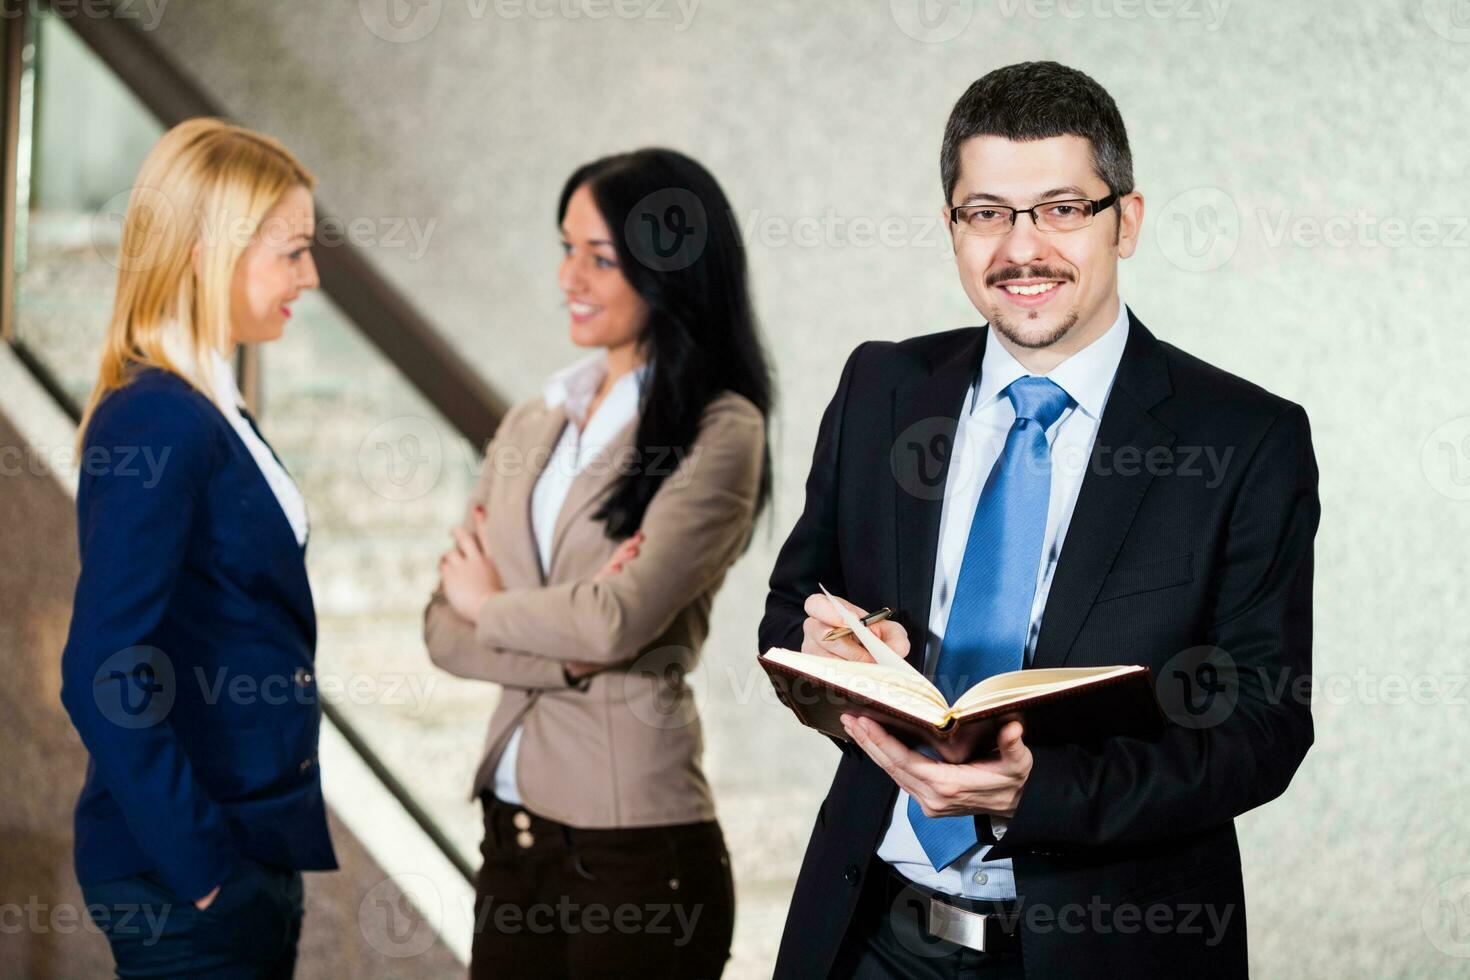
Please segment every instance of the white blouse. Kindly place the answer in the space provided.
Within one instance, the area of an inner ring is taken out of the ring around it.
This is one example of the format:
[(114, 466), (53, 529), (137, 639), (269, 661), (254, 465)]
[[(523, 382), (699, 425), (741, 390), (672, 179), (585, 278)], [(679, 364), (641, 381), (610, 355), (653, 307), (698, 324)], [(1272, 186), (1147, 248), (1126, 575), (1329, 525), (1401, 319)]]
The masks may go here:
[(265, 442), (242, 413), (245, 402), (239, 390), (233, 367), (223, 355), (212, 350), (209, 354), (212, 386), (219, 397), (217, 404), (250, 453), (280, 505), (294, 532), (298, 545), (304, 546), (309, 530), (308, 517), (304, 500), (297, 486)]
[[(543, 576), (548, 573), (556, 522), (573, 481), (592, 462), (598, 460), (626, 427), (637, 419), (642, 384), (651, 366), (645, 362), (615, 382), (589, 421), (586, 413), (607, 372), (606, 351), (599, 351), (553, 374), (542, 392), (549, 408), (565, 404), (568, 421), (533, 490), (531, 508), (532, 526)], [(516, 781), (516, 762), (523, 728), (518, 724), (497, 764), (494, 780), (494, 793), (500, 800), (513, 804), (522, 804)]]

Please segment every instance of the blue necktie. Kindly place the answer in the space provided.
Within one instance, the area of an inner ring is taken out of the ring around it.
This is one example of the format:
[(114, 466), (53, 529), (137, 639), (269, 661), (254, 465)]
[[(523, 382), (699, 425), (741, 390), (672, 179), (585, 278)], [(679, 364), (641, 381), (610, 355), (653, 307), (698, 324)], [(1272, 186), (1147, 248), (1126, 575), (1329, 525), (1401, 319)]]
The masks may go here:
[[(1045, 377), (1023, 376), (1005, 389), (1017, 415), (1002, 451), (983, 488), (972, 521), (933, 680), (949, 702), (990, 675), (1022, 669), (1047, 519), (1051, 481), (1051, 455), (1045, 432), (1072, 402), (1065, 391)], [(918, 841), (936, 870), (943, 870), (977, 843), (973, 816), (930, 818), (911, 797), (907, 812)]]

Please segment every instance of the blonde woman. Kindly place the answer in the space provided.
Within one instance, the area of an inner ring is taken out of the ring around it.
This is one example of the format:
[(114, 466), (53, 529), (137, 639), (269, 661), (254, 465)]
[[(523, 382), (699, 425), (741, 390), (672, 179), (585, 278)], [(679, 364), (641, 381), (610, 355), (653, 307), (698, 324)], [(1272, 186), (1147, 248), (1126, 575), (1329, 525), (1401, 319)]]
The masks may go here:
[(125, 216), (117, 291), (100, 373), (80, 429), (82, 470), (77, 502), (81, 570), (62, 668), (62, 700), (91, 757), (75, 816), (75, 864), (89, 912), (110, 941), (119, 976), (288, 977), (293, 971), (302, 915), (301, 870), (335, 869), (317, 765), (319, 717), (314, 676), (315, 618), (304, 562), (308, 518), (300, 493), (243, 408), (230, 365), (237, 345), (279, 339), (298, 294), (319, 284), (309, 248), (314, 229), (311, 174), (276, 140), (215, 120), (196, 118), (167, 131), (144, 161)]

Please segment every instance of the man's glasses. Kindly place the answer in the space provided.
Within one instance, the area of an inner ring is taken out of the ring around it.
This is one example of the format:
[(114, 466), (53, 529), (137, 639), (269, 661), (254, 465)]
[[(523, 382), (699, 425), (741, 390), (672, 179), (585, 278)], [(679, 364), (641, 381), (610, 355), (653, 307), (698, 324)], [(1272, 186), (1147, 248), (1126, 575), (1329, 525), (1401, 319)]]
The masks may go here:
[(988, 236), (1004, 235), (1010, 231), (1021, 214), (1028, 214), (1039, 231), (1053, 233), (1074, 231), (1091, 225), (1097, 213), (1113, 205), (1119, 198), (1116, 192), (1098, 200), (1076, 199), (1049, 201), (1027, 209), (1020, 209), (989, 203), (953, 207), (950, 212), (951, 222), (965, 235)]

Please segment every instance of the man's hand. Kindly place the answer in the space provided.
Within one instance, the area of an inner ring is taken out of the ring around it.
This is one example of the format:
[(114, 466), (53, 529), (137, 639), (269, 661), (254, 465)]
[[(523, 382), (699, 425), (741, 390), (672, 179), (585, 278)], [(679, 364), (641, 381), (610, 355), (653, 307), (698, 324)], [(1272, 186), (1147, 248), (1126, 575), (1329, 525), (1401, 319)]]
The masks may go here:
[[(844, 625), (825, 594), (817, 593), (809, 596), (803, 605), (807, 616), (803, 624), (803, 640), (801, 652), (832, 656), (852, 661), (869, 662), (875, 661), (854, 634), (831, 641), (823, 641), (822, 636), (830, 630)], [(891, 620), (885, 620), (869, 627), (884, 643), (900, 656), (907, 657), (910, 650), (910, 642), (905, 627)], [(836, 599), (860, 619), (869, 613), (843, 599)]]
[(498, 572), (481, 545), (484, 538), (484, 524), (486, 517), (483, 507), (475, 507), (473, 521), (475, 533), (471, 534), (459, 526), (449, 530), (455, 545), (440, 558), (440, 569), (444, 594), (453, 610), (468, 622), (475, 623), (480, 606), (489, 595), (504, 590)]
[(1033, 764), (1032, 754), (1022, 740), (1023, 727), (1020, 721), (1011, 721), (1000, 729), (997, 756), (962, 764), (951, 764), (931, 759), (906, 747), (872, 719), (845, 714), (841, 718), (848, 734), (899, 786), (918, 802), (925, 815), (932, 817), (989, 814), (1010, 818), (1014, 815)]

